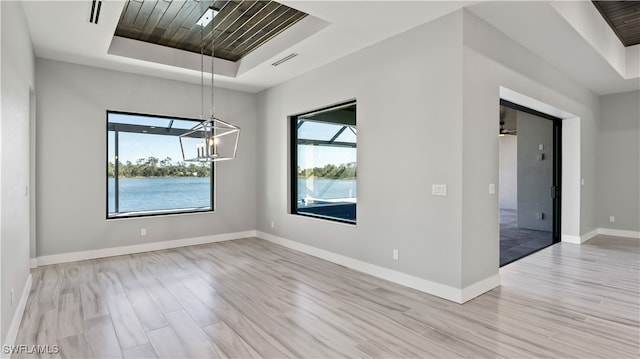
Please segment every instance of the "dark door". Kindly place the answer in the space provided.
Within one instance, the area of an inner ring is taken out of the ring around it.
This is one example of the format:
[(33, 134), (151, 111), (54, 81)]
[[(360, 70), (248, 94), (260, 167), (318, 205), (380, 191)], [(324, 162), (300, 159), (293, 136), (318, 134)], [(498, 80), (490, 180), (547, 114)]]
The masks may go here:
[[(500, 197), (500, 266), (507, 264), (560, 241), (561, 209), (561, 168), (562, 160), (561, 153), (562, 123), (561, 119), (501, 99), (500, 139), (500, 151), (501, 155), (500, 168), (501, 174)], [(503, 161), (506, 153), (511, 153), (509, 163)], [(511, 197), (506, 197), (506, 193), (512, 193)], [(503, 172), (507, 172), (506, 178)]]

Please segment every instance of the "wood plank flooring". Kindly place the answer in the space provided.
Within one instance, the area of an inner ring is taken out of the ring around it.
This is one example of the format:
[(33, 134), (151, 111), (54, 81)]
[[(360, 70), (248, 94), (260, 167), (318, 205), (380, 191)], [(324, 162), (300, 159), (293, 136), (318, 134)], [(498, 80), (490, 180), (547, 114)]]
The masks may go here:
[(576, 358), (639, 358), (639, 278), (640, 241), (600, 236), (582, 245), (558, 244), (501, 268), (502, 286), (463, 305), (457, 304), (370, 276), (255, 238), (41, 267), (33, 270), (33, 282), (16, 345), (59, 345), (58, 354), (16, 354), (12, 357), (81, 358), (293, 358), (393, 357), (430, 358), (434, 357), (509, 358), (549, 357)]

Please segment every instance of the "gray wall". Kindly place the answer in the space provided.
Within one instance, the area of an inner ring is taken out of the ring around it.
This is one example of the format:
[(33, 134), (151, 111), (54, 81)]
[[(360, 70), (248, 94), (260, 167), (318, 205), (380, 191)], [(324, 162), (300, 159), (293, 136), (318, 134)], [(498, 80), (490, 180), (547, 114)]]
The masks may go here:
[(518, 137), (514, 135), (506, 135), (499, 138), (499, 205), (501, 209), (508, 209), (517, 210), (517, 205), (518, 194), (517, 189), (517, 168), (517, 153)]
[[(255, 128), (256, 114), (255, 95), (223, 89), (216, 89), (216, 115), (242, 128), (237, 160), (218, 163), (216, 171), (216, 213), (209, 213), (112, 220), (105, 220), (106, 202), (106, 179), (105, 170), (106, 148), (106, 109), (140, 113), (196, 117), (200, 115), (200, 86), (193, 84), (47, 60), (38, 59), (36, 63), (37, 101), (37, 201), (37, 252), (38, 256), (235, 232), (255, 229), (256, 176), (255, 149)], [(141, 238), (139, 230), (143, 227), (147, 229), (147, 236)]]
[[(517, 186), (518, 190), (517, 208), (518, 212), (518, 228), (529, 229), (545, 231), (553, 231), (553, 202), (550, 192), (553, 182), (553, 122), (549, 120), (517, 110), (518, 141), (517, 152), (518, 167), (517, 172), (518, 182)], [(543, 155), (543, 159), (539, 160), (539, 155)], [(541, 144), (544, 150), (538, 149)]]
[[(482, 20), (466, 11), (458, 11), (324, 66), (259, 94), (256, 107), (254, 95), (222, 90), (216, 93), (221, 104), (219, 116), (243, 127), (239, 160), (218, 165), (218, 213), (111, 221), (105, 221), (105, 109), (197, 117), (199, 108), (199, 89), (196, 85), (44, 60), (37, 61), (37, 126), (38, 162), (37, 255), (44, 255), (256, 229), (453, 287), (463, 288), (498, 274), (499, 251), (498, 196), (489, 194), (487, 185), (498, 183), (498, 103), (500, 86), (504, 86), (579, 116), (582, 142), (580, 153), (582, 174), (586, 184), (581, 191), (581, 234), (595, 228), (595, 146), (599, 105), (597, 97)], [(287, 116), (355, 98), (358, 102), (358, 226), (352, 226), (288, 214)], [(380, 144), (389, 142), (389, 130), (401, 131), (403, 142), (392, 151)], [(430, 185), (436, 183), (448, 184), (448, 196), (431, 196)], [(400, 261), (392, 261), (392, 249), (399, 249)], [(139, 228), (147, 227), (148, 236), (139, 237)]]
[[(259, 115), (258, 162), (258, 230), (454, 287), (460, 288), (460, 258), (461, 154), (462, 62), (461, 53), (462, 15), (457, 12), (348, 56), (259, 94)], [(287, 116), (335, 104), (350, 99), (357, 99), (358, 151), (358, 224), (353, 226), (288, 214), (288, 157)], [(446, 197), (431, 196), (431, 185), (435, 183), (447, 184), (449, 191)], [(392, 249), (399, 249), (399, 261), (392, 261)], [(392, 144), (388, 141), (397, 138), (400, 142)], [(269, 227), (272, 220), (276, 228)]]
[[(1, 19), (1, 97), (2, 105), (0, 129), (1, 142), (0, 191), (0, 287), (0, 317), (1, 325), (0, 338), (5, 344), (9, 327), (16, 310), (29, 274), (29, 198), (28, 194), (30, 149), (29, 142), (30, 93), (34, 85), (34, 57), (29, 32), (21, 3), (16, 2), (2, 1), (0, 5)], [(10, 304), (10, 292), (14, 289), (14, 302)]]
[[(595, 183), (594, 157), (595, 153), (595, 130), (598, 110), (598, 99), (596, 95), (575, 82), (487, 23), (465, 9), (464, 13), (463, 84), (464, 105), (463, 110), (463, 200), (462, 207), (463, 219), (462, 260), (463, 286), (470, 285), (497, 271), (499, 259), (498, 197), (488, 194), (488, 184), (497, 183), (499, 170), (498, 157), (499, 106), (500, 86), (504, 87), (580, 117), (582, 144), (580, 149), (575, 149), (582, 161), (582, 175), (588, 184)], [(596, 227), (592, 218), (595, 204), (595, 188), (584, 185), (581, 195), (581, 229), (586, 232)], [(578, 181), (571, 186), (580, 187)]]
[(595, 179), (596, 131), (599, 114), (599, 101), (596, 95), (542, 60), (495, 28), (468, 11), (464, 11), (463, 86), (464, 105), (463, 188), (463, 227), (462, 259), (463, 285), (470, 285), (498, 270), (499, 252), (498, 198), (488, 194), (487, 185), (498, 181), (498, 149), (499, 113), (498, 98), (502, 86), (579, 117), (581, 143), (580, 148), (572, 148), (572, 155), (581, 160), (581, 175), (586, 184), (581, 188), (579, 179), (567, 184), (565, 190), (580, 191), (580, 225), (563, 226), (563, 234), (579, 236), (596, 228), (595, 217)]
[[(499, 89), (502, 85), (580, 116), (586, 144), (580, 150), (583, 160), (594, 150), (591, 146), (598, 106), (597, 96), (556, 70), (488, 24), (466, 11), (458, 11), (358, 52), (259, 94), (259, 131), (265, 134), (258, 138), (258, 173), (264, 177), (258, 182), (258, 230), (457, 288), (464, 288), (498, 274), (499, 251), (498, 196), (489, 194), (488, 185), (498, 183), (498, 147)], [(288, 214), (287, 116), (352, 98), (358, 99), (358, 226), (348, 226)], [(588, 230), (595, 226), (590, 213), (595, 192), (583, 192), (583, 226)], [(388, 142), (389, 124), (395, 124), (403, 137), (395, 152), (379, 144)], [(447, 197), (435, 197), (430, 194), (430, 186), (435, 183), (448, 184)], [(595, 182), (594, 166), (586, 159), (586, 180)], [(400, 251), (400, 261), (392, 261), (392, 248)]]
[[(636, 91), (600, 97), (601, 119), (599, 123), (597, 168), (598, 172), (598, 224), (600, 228), (634, 231), (640, 231), (640, 91)], [(609, 216), (615, 216), (615, 223), (609, 222)]]

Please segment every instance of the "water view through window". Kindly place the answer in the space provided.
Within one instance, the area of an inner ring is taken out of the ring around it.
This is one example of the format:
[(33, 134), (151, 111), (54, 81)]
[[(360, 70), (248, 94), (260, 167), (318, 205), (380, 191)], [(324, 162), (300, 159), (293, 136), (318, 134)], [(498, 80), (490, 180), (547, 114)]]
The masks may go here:
[(357, 188), (356, 173), (357, 168), (356, 153), (357, 132), (356, 127), (356, 104), (352, 102), (326, 109), (292, 117), (292, 157), (296, 166), (292, 170), (292, 213), (356, 224)]
[(183, 161), (178, 136), (197, 125), (199, 121), (195, 120), (113, 112), (107, 112), (108, 126), (107, 136), (108, 148), (107, 171), (107, 218), (113, 218), (187, 212), (211, 211), (213, 207), (213, 173), (211, 164), (187, 163)]

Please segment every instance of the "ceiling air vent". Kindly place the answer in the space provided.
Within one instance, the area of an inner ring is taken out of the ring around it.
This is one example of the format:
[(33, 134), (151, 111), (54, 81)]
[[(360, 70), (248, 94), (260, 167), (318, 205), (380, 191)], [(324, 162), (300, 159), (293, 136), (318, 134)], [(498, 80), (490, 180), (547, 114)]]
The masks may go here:
[(273, 66), (277, 66), (299, 55), (300, 54), (294, 53), (292, 53), (279, 60), (272, 63)]
[(90, 17), (90, 22), (96, 24), (98, 24), (98, 22), (100, 14), (102, 1), (100, 0), (92, 0), (92, 3)]

